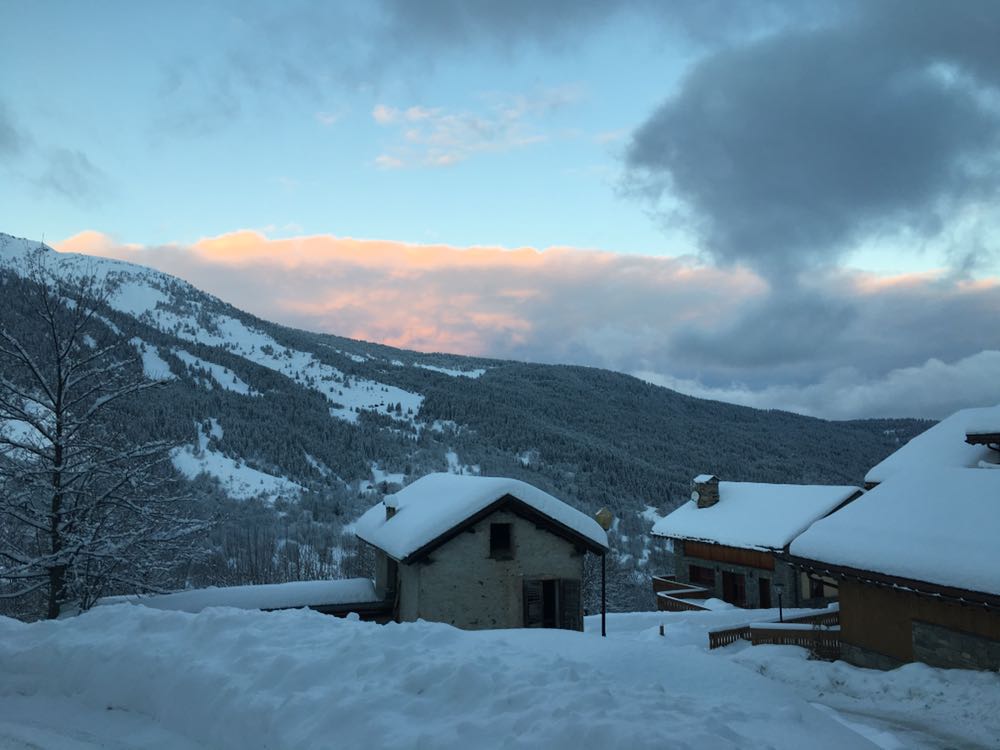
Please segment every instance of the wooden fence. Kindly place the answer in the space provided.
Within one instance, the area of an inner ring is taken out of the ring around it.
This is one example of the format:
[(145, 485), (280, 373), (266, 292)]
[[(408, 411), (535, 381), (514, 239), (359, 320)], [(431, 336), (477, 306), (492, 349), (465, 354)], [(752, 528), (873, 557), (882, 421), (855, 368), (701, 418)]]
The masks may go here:
[(709, 631), (709, 648), (714, 649), (734, 643), (739, 640), (751, 640), (750, 624), (745, 624), (731, 628)]
[(805, 648), (818, 658), (829, 660), (839, 659), (841, 650), (839, 626), (830, 626), (788, 623), (754, 623), (749, 626), (750, 634), (750, 642), (754, 645), (770, 644), (777, 645), (793, 645)]
[(765, 643), (802, 646), (821, 657), (835, 659), (839, 657), (840, 650), (839, 631), (839, 606), (835, 604), (828, 608), (803, 613), (785, 618), (783, 622), (774, 621), (747, 623), (727, 628), (709, 631), (709, 648), (713, 649), (728, 645), (739, 640), (746, 640), (756, 645)]
[(652, 582), (659, 611), (703, 611), (707, 608), (686, 599), (707, 599), (715, 594), (704, 587), (677, 581), (674, 577), (662, 576), (654, 576)]

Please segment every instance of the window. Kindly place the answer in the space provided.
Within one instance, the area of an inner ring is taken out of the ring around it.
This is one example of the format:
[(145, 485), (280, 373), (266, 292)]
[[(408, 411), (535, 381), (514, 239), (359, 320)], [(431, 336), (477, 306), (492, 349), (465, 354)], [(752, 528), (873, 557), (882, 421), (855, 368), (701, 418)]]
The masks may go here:
[(715, 572), (712, 568), (695, 565), (689, 565), (689, 579), (690, 583), (706, 587), (714, 590), (715, 584)]
[(490, 557), (497, 559), (509, 559), (513, 557), (511, 524), (507, 523), (493, 523), (490, 527)]

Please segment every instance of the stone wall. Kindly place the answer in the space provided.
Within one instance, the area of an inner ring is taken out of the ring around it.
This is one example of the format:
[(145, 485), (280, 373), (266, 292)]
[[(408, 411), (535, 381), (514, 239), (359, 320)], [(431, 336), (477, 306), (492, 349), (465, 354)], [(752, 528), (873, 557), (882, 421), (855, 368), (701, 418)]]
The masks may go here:
[(1000, 641), (987, 638), (921, 621), (915, 620), (912, 624), (912, 642), (914, 659), (936, 667), (949, 668), (966, 668), (1000, 670)]
[[(498, 511), (445, 543), (431, 554), (429, 561), (400, 567), (400, 619), (406, 621), (421, 619), (443, 622), (468, 629), (521, 627), (523, 623), (522, 587), (525, 578), (546, 578), (582, 580), (583, 555), (574, 544), (511, 512)], [(491, 523), (511, 523), (513, 556), (508, 559), (490, 558), (490, 527)]]
[(890, 656), (849, 643), (841, 642), (841, 658), (845, 661), (856, 666), (871, 669), (890, 670), (901, 666), (904, 662)]

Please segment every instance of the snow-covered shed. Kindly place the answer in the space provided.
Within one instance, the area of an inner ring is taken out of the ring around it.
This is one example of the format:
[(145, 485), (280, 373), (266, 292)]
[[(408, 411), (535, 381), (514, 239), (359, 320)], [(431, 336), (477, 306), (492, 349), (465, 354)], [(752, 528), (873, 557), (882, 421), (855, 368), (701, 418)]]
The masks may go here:
[(653, 535), (670, 539), (673, 544), (676, 580), (705, 588), (714, 596), (740, 606), (768, 608), (777, 604), (776, 586), (782, 586), (784, 605), (791, 606), (822, 604), (836, 592), (825, 587), (823, 581), (800, 574), (781, 560), (780, 556), (792, 541), (815, 522), (858, 497), (862, 491), (852, 486), (795, 485), (720, 481), (716, 476), (704, 474), (694, 477), (692, 499), (655, 523), (652, 529)]
[[(891, 475), (857, 501), (817, 523), (791, 543), (791, 561), (804, 571), (839, 579), (842, 656), (860, 666), (890, 668), (909, 661), (922, 661), (936, 666), (1000, 669), (1000, 470), (991, 469), (996, 460), (978, 459), (975, 467), (951, 466), (955, 451), (947, 451), (938, 467), (931, 461)], [(956, 431), (954, 439), (961, 444), (963, 435)]]
[(273, 584), (213, 587), (185, 590), (166, 594), (132, 595), (106, 597), (96, 602), (99, 606), (124, 603), (137, 604), (156, 609), (196, 613), (211, 607), (227, 607), (239, 609), (270, 611), (288, 609), (309, 608), (326, 614), (345, 615), (354, 612), (367, 619), (382, 619), (386, 609), (377, 595), (371, 579), (360, 578), (356, 579), (300, 581)]
[(582, 630), (581, 588), (584, 553), (605, 554), (608, 536), (595, 520), (545, 492), (520, 480), (439, 473), (426, 475), (369, 509), (355, 524), (355, 534), (376, 549), (376, 592), (379, 597), (393, 602), (394, 617), (401, 621), (428, 620), (446, 622), (462, 628), (551, 627)]

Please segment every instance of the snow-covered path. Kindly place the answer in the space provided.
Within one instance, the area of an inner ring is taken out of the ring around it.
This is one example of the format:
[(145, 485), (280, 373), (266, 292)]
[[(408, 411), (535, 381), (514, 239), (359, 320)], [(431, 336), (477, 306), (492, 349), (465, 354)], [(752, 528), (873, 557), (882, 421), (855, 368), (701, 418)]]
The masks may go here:
[[(915, 663), (890, 672), (855, 668), (843, 662), (830, 663), (810, 660), (804, 649), (774, 646), (752, 647), (743, 641), (709, 653), (716, 658), (726, 659), (791, 689), (825, 714), (862, 735), (882, 750), (992, 750), (1000, 747), (1000, 676), (995, 673), (936, 669)], [(662, 642), (666, 647), (682, 645), (706, 648), (706, 630), (725, 627), (752, 619), (766, 620), (778, 613), (731, 609), (708, 613), (635, 613), (614, 615), (609, 621), (609, 637)], [(599, 632), (599, 618), (587, 618), (588, 631)], [(657, 636), (660, 622), (666, 624), (666, 637)]]
[(169, 730), (147, 716), (112, 707), (92, 708), (76, 700), (36, 696), (4, 696), (0, 701), (0, 750), (147, 750), (208, 750), (180, 734)]

